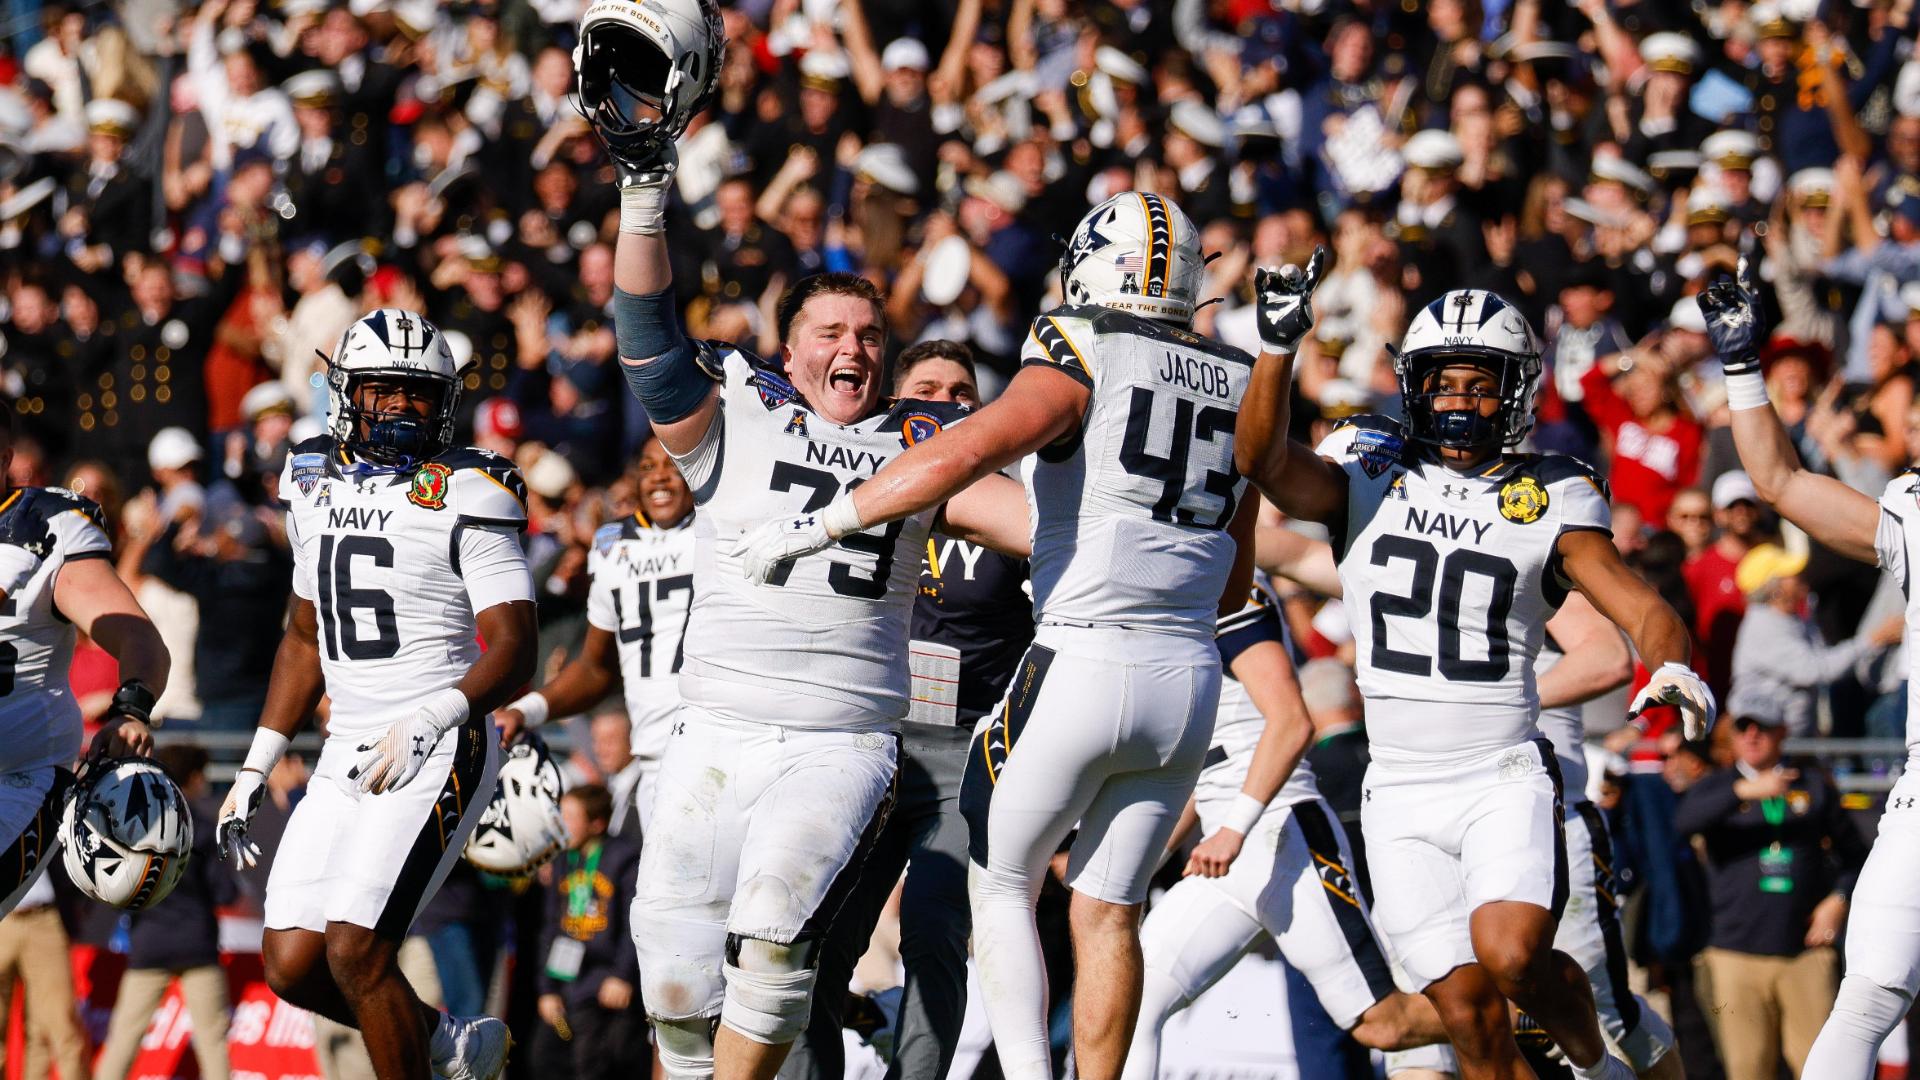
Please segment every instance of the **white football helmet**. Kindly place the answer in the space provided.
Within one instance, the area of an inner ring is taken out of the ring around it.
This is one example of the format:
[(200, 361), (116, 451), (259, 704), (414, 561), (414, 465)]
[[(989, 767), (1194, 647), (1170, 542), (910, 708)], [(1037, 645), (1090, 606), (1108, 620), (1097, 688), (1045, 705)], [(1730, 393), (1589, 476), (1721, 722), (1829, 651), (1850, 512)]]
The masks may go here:
[(64, 864), (70, 878), (84, 894), (118, 909), (137, 910), (152, 906), (169, 894), (184, 873), (193, 845), (192, 815), (184, 795), (157, 763), (147, 759), (127, 758), (94, 763), (68, 796), (58, 830)]
[[(361, 317), (344, 332), (327, 366), (327, 380), (332, 399), (332, 433), (343, 447), (377, 465), (406, 470), (451, 447), (462, 380), (446, 334), (422, 315), (396, 308), (381, 308)], [(433, 411), (425, 420), (412, 414), (363, 410), (354, 401), (359, 382), (368, 378), (419, 380), (437, 400)]]
[(725, 52), (725, 30), (714, 0), (594, 0), (583, 15), (573, 56), (580, 109), (613, 145), (662, 135), (667, 141), (680, 137), (691, 121), (714, 97)]
[(1114, 195), (1090, 211), (1078, 224), (1060, 261), (1063, 294), (1067, 304), (1104, 306), (1183, 326), (1191, 324), (1205, 267), (1196, 227), (1176, 204), (1155, 193), (1128, 191)]
[(495, 790), (464, 850), (465, 858), (482, 871), (512, 877), (528, 875), (568, 845), (568, 835), (559, 807), (565, 784), (558, 766), (541, 738), (529, 733), (508, 750), (507, 760), (501, 765)]
[[(1432, 444), (1456, 448), (1518, 445), (1533, 427), (1542, 365), (1540, 344), (1523, 313), (1495, 293), (1465, 288), (1447, 292), (1415, 315), (1398, 351), (1394, 353), (1409, 437)], [(1439, 369), (1464, 361), (1477, 363), (1500, 376), (1499, 409), (1492, 417), (1481, 416), (1477, 409), (1434, 412), (1432, 405), (1437, 394), (1427, 386), (1430, 376)]]

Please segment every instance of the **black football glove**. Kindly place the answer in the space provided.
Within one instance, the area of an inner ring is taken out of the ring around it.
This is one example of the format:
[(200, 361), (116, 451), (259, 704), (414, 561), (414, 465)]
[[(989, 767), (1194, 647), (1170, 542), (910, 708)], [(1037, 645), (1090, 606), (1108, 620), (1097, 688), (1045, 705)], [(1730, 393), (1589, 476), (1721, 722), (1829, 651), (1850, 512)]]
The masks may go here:
[(1254, 272), (1259, 334), (1265, 348), (1275, 353), (1292, 354), (1315, 323), (1311, 297), (1323, 279), (1328, 249), (1317, 245), (1304, 271), (1291, 263), (1276, 271), (1259, 268)]
[(1737, 276), (1720, 275), (1696, 298), (1706, 323), (1708, 336), (1726, 374), (1733, 375), (1756, 373), (1760, 370), (1760, 350), (1768, 337), (1767, 317), (1761, 295), (1753, 279), (1750, 260), (1744, 256), (1739, 260)]

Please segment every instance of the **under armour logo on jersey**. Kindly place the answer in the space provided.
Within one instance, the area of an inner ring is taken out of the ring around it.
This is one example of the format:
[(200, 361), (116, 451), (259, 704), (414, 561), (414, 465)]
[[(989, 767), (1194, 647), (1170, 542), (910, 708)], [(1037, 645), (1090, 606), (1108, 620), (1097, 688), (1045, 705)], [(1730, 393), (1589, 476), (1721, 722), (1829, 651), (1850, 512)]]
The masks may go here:
[(1888, 809), (1906, 810), (1914, 808), (1917, 800), (1915, 796), (1898, 796), (1889, 799), (1887, 805)]
[(1466, 501), (1471, 493), (1470, 489), (1464, 486), (1448, 483), (1442, 485), (1441, 492), (1443, 497), (1455, 499), (1459, 501)]

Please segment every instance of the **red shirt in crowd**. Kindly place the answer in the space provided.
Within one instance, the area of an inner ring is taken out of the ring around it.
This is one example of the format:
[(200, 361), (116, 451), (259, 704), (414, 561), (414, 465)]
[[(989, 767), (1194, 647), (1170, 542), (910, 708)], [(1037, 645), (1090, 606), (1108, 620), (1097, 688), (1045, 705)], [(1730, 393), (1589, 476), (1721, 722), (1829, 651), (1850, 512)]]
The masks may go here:
[(1650, 528), (1665, 529), (1665, 515), (1674, 496), (1697, 479), (1704, 433), (1701, 425), (1691, 417), (1679, 412), (1663, 432), (1644, 426), (1614, 388), (1605, 368), (1597, 365), (1580, 378), (1585, 394), (1583, 405), (1588, 414), (1609, 438), (1613, 466), (1609, 478), (1615, 499), (1638, 508)]
[(1739, 626), (1745, 611), (1744, 596), (1735, 582), (1737, 560), (1731, 560), (1714, 545), (1685, 562), (1682, 571), (1695, 607), (1694, 636), (1703, 646), (1700, 665), (1704, 670), (1703, 675), (1719, 700), (1724, 701), (1730, 685), (1732, 656)]

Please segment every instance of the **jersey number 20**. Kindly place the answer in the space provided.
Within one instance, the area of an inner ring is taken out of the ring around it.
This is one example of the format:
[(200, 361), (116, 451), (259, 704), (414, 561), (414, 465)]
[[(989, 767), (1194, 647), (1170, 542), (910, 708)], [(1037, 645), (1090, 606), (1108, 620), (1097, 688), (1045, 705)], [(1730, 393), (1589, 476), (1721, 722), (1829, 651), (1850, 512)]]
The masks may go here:
[[(1381, 535), (1373, 545), (1370, 560), (1374, 566), (1385, 566), (1398, 559), (1413, 563), (1413, 580), (1406, 595), (1376, 591), (1371, 599), (1372, 665), (1379, 670), (1424, 677), (1432, 672), (1434, 657), (1389, 647), (1388, 615), (1424, 620), (1436, 607), (1435, 580), (1438, 575), (1438, 668), (1447, 680), (1466, 682), (1499, 682), (1510, 671), (1511, 655), (1507, 623), (1518, 577), (1517, 568), (1505, 558), (1472, 548), (1455, 548), (1442, 561), (1434, 545), (1426, 540), (1398, 535)], [(1483, 661), (1463, 658), (1461, 622), (1466, 579), (1472, 574), (1490, 582), (1485, 631), (1487, 654)]]
[[(1213, 405), (1197, 405), (1187, 398), (1167, 394), (1173, 399), (1172, 429), (1167, 456), (1156, 455), (1147, 448), (1154, 421), (1156, 394), (1152, 389), (1135, 386), (1132, 395), (1119, 460), (1128, 473), (1161, 483), (1161, 491), (1151, 510), (1155, 520), (1216, 529), (1225, 527), (1234, 514), (1236, 477), (1232, 462), (1232, 435), (1237, 420), (1234, 412)], [(1221, 468), (1205, 468), (1196, 483), (1189, 480), (1189, 460), (1196, 445), (1215, 447)]]

